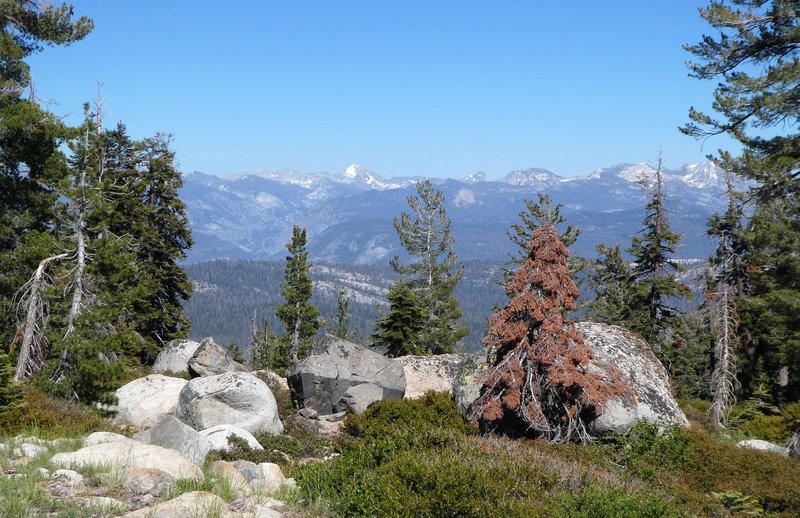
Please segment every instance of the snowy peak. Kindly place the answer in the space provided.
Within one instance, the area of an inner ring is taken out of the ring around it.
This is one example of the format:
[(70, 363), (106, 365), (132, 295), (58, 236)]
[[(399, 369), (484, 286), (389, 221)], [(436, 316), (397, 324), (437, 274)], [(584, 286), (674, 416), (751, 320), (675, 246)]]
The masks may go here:
[(586, 177), (578, 177), (574, 179), (606, 179), (619, 178), (629, 182), (639, 183), (644, 178), (650, 178), (655, 171), (652, 167), (645, 163), (637, 164), (617, 164), (611, 167), (598, 169), (594, 171)]
[(364, 166), (354, 163), (349, 166), (343, 171), (340, 172), (338, 176), (334, 177), (334, 180), (342, 183), (353, 184), (359, 187), (369, 189), (381, 189), (386, 188), (384, 179), (372, 172)]
[(333, 180), (340, 183), (349, 184), (364, 190), (383, 190), (401, 188), (415, 183), (415, 180), (411, 178), (392, 178), (387, 180), (371, 171), (362, 165), (353, 163), (337, 175), (333, 177)]
[(692, 164), (686, 164), (680, 168), (672, 172), (672, 176), (676, 177), (688, 185), (692, 187), (703, 189), (724, 185), (724, 173), (717, 165), (710, 161)]
[(553, 184), (562, 179), (548, 170), (537, 168), (532, 168), (523, 171), (519, 170), (513, 171), (499, 181), (503, 183), (520, 186), (540, 186)]
[(462, 180), (465, 182), (472, 183), (476, 183), (486, 181), (486, 176), (484, 172), (479, 171), (470, 175), (469, 175)]

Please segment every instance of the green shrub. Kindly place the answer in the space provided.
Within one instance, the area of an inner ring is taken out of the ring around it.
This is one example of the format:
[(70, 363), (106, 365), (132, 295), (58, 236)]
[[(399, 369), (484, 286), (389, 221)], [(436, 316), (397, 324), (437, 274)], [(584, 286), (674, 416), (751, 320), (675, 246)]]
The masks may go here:
[(691, 515), (673, 503), (664, 500), (651, 492), (629, 492), (617, 487), (605, 488), (592, 484), (578, 493), (564, 492), (556, 501), (547, 514), (554, 517), (584, 518), (610, 517), (619, 518), (671, 517), (686, 516)]
[[(307, 499), (323, 498), (340, 516), (445, 517), (519, 517), (554, 515), (560, 503), (577, 501), (586, 490), (605, 495), (602, 505), (609, 509), (628, 507), (641, 512), (637, 516), (677, 516), (676, 508), (662, 501), (663, 493), (650, 493), (639, 505), (636, 500), (639, 496), (609, 470), (587, 461), (586, 450), (573, 445), (557, 446), (540, 441), (511, 440), (507, 438), (477, 436), (474, 428), (463, 421), (449, 396), (430, 393), (417, 401), (386, 401), (374, 404), (362, 416), (348, 416), (345, 425), (345, 437), (339, 445), (341, 455), (323, 463), (314, 463), (301, 466), (295, 476)], [(593, 485), (603, 489), (586, 489)]]
[(431, 429), (448, 429), (467, 434), (476, 434), (477, 432), (473, 426), (465, 422), (449, 394), (430, 391), (421, 398), (413, 400), (401, 400), (379, 401), (374, 403), (361, 415), (350, 414), (345, 418), (344, 431), (351, 436), (360, 438), (367, 437), (380, 437), (389, 434), (418, 434)]
[(290, 476), (298, 462), (313, 458), (321, 458), (332, 450), (331, 441), (327, 438), (310, 431), (289, 425), (281, 435), (273, 435), (266, 432), (256, 434), (255, 437), (265, 450), (252, 449), (244, 439), (234, 436), (229, 437), (230, 451), (215, 450), (209, 453), (206, 463), (218, 460), (234, 461), (240, 459), (246, 460), (256, 463), (268, 462), (278, 464)]
[(694, 500), (713, 498), (712, 493), (720, 493), (733, 490), (758, 500), (766, 512), (780, 513), (786, 516), (796, 516), (800, 505), (800, 463), (795, 459), (785, 458), (775, 453), (752, 450), (718, 442), (705, 430), (695, 427), (688, 431), (691, 442), (691, 454), (680, 469), (674, 491)]
[(788, 431), (784, 427), (784, 421), (781, 415), (762, 415), (739, 426), (738, 430), (748, 438), (755, 438), (773, 442), (780, 442), (789, 435)]
[(686, 463), (692, 453), (691, 446), (691, 437), (683, 427), (676, 425), (659, 432), (659, 425), (650, 421), (640, 420), (627, 434), (618, 434), (611, 437), (607, 443), (598, 446), (602, 454), (606, 455), (615, 465), (622, 466), (629, 475), (650, 482), (656, 479), (661, 473), (668, 472), (674, 473)]
[(7, 435), (15, 435), (23, 431), (36, 430), (39, 435), (55, 437), (64, 436), (83, 435), (102, 430), (120, 432), (121, 430), (87, 407), (49, 397), (30, 385), (24, 384), (22, 389), (25, 406), (0, 414), (0, 433)]

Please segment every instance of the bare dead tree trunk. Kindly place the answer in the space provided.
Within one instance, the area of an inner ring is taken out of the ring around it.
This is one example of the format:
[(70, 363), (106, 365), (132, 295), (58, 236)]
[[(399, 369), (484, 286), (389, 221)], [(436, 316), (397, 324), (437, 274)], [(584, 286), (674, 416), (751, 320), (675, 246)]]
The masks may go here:
[(14, 382), (21, 382), (28, 379), (40, 369), (43, 356), (41, 346), (43, 326), (38, 325), (44, 316), (44, 304), (41, 294), (45, 280), (46, 267), (52, 262), (66, 259), (69, 255), (65, 253), (46, 258), (40, 262), (35, 273), (22, 289), (25, 294), (21, 303), (25, 308), (25, 318), (22, 331), (22, 340), (14, 377)]
[[(657, 236), (661, 236), (662, 224), (665, 218), (663, 200), (662, 169), (662, 162), (663, 152), (659, 152), (658, 164), (656, 172), (656, 191), (655, 195), (656, 205), (656, 227), (655, 232)], [(660, 261), (654, 265), (653, 276), (653, 280), (657, 281), (660, 279), (661, 267)]]
[(724, 426), (731, 408), (735, 402), (734, 391), (738, 383), (736, 377), (736, 358), (733, 350), (737, 341), (736, 330), (738, 322), (730, 286), (723, 285), (715, 296), (717, 309), (715, 321), (718, 336), (715, 351), (717, 364), (712, 376), (712, 404), (709, 410), (716, 424)]

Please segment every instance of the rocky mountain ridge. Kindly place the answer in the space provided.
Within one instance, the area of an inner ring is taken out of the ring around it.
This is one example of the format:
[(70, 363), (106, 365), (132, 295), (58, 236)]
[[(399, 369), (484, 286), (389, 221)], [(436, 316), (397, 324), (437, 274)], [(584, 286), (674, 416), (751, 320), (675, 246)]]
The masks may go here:
[[(195, 173), (186, 175), (180, 194), (185, 204), (196, 243), (188, 257), (190, 263), (216, 258), (249, 259), (283, 259), (293, 224), (308, 228), (310, 260), (346, 264), (380, 264), (402, 252), (391, 220), (403, 211), (408, 212), (407, 197), (416, 194), (415, 185), (420, 177), (383, 178), (361, 165), (354, 164), (337, 174), (321, 173), (308, 174), (289, 169), (217, 176)], [(518, 222), (525, 200), (537, 200), (537, 193), (546, 193), (557, 203), (563, 203), (562, 213), (584, 233), (573, 248), (582, 255), (592, 255), (597, 243), (629, 245), (631, 235), (640, 230), (646, 202), (641, 180), (653, 176), (654, 169), (646, 164), (619, 164), (582, 176), (566, 178), (538, 168), (513, 171), (499, 180), (488, 180), (481, 171), (460, 179), (430, 179), (444, 194), (459, 257), (464, 260), (501, 260), (513, 249), (505, 234), (512, 224)], [(720, 196), (724, 189), (723, 172), (710, 161), (664, 171), (669, 208), (673, 217), (673, 228), (685, 233), (681, 258), (705, 258), (714, 245), (704, 236), (706, 220), (713, 212), (725, 209)]]

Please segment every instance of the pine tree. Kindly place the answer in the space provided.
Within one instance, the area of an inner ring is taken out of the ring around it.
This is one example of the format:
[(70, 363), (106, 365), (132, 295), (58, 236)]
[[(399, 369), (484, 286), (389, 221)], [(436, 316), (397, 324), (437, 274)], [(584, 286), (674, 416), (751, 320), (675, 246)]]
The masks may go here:
[(0, 269), (3, 273), (0, 277), (0, 342), (8, 344), (15, 340), (16, 307), (13, 296), (55, 244), (52, 235), (57, 222), (56, 214), (57, 196), (53, 186), (66, 174), (66, 158), (59, 146), (74, 135), (74, 131), (38, 105), (31, 84), (31, 74), (27, 59), (47, 46), (68, 45), (85, 37), (93, 28), (93, 22), (85, 16), (74, 20), (70, 6), (23, 0), (8, 0), (0, 3), (0, 128)]
[(423, 345), (420, 337), (427, 319), (426, 312), (421, 302), (408, 283), (404, 282), (397, 282), (390, 289), (387, 296), (390, 304), (390, 310), (375, 322), (376, 331), (373, 335), (373, 347), (381, 347), (386, 349), (386, 355), (390, 357), (396, 357), (408, 355), (422, 355), (428, 352)]
[(285, 282), (281, 284), (281, 294), (285, 300), (285, 304), (274, 308), (287, 333), (282, 339), (289, 345), (289, 361), (293, 363), (305, 357), (310, 339), (314, 337), (321, 326), (319, 319), (320, 314), (316, 307), (309, 303), (313, 290), (312, 283), (308, 276), (308, 271), (312, 265), (307, 261), (308, 252), (306, 250), (306, 230), (294, 225), (292, 239), (286, 247), (290, 255), (286, 257)]
[(177, 262), (186, 258), (186, 252), (193, 244), (184, 205), (177, 194), (182, 184), (181, 174), (174, 167), (175, 156), (170, 147), (170, 136), (159, 134), (139, 142), (129, 142), (124, 125), (119, 124), (115, 130), (105, 133), (103, 142), (106, 164), (106, 174), (109, 178), (111, 194), (109, 212), (102, 216), (109, 219), (108, 230), (118, 236), (127, 236), (127, 248), (135, 257), (136, 268), (135, 279), (136, 292), (131, 301), (131, 312), (136, 318), (131, 324), (144, 341), (137, 353), (145, 364), (151, 362), (167, 341), (187, 336), (190, 323), (183, 313), (182, 301), (188, 300), (191, 288), (187, 273)]
[(632, 309), (631, 304), (633, 296), (636, 278), (633, 266), (622, 257), (622, 252), (619, 244), (612, 248), (601, 244), (596, 247), (598, 256), (587, 264), (589, 274), (587, 279), (589, 287), (596, 293), (593, 300), (584, 304), (588, 317), (593, 321), (622, 326), (626, 327), (631, 325), (632, 317)]
[(671, 230), (666, 207), (661, 157), (660, 156), (652, 183), (646, 177), (641, 180), (642, 185), (646, 188), (649, 200), (646, 206), (647, 214), (643, 222), (642, 236), (633, 236), (631, 247), (627, 250), (633, 257), (635, 265), (634, 272), (636, 280), (632, 301), (633, 314), (630, 324), (631, 329), (646, 337), (657, 351), (661, 349), (659, 340), (666, 337), (668, 331), (675, 328), (679, 313), (676, 307), (670, 302), (670, 297), (692, 297), (689, 287), (676, 280), (674, 273), (683, 269), (674, 259), (682, 235)]
[(326, 331), (333, 335), (337, 336), (345, 340), (351, 341), (355, 338), (357, 331), (350, 327), (350, 312), (349, 307), (350, 299), (347, 295), (344, 287), (341, 287), (337, 296), (337, 307), (336, 314), (332, 316), (333, 325)]
[(751, 294), (736, 301), (742, 326), (752, 337), (745, 349), (745, 356), (740, 364), (740, 380), (750, 394), (766, 388), (759, 386), (768, 383), (766, 389), (780, 402), (796, 401), (800, 396), (800, 255), (800, 212), (791, 199), (776, 199), (768, 203), (763, 203), (752, 217), (747, 232), (747, 239), (753, 248), (747, 259)]
[(10, 411), (25, 405), (23, 396), (20, 384), (14, 382), (13, 377), (13, 366), (8, 354), (0, 350), (0, 413)]
[(800, 272), (797, 266), (797, 252), (800, 239), (800, 135), (797, 131), (797, 105), (800, 98), (800, 59), (796, 43), (799, 24), (797, 0), (737, 0), (712, 2), (699, 13), (720, 34), (704, 37), (700, 43), (684, 47), (698, 60), (689, 64), (692, 75), (698, 79), (718, 81), (713, 106), (719, 118), (690, 108), (689, 116), (692, 121), (681, 130), (698, 138), (725, 133), (742, 144), (742, 154), (736, 157), (721, 149), (717, 162), (726, 170), (755, 183), (749, 195), (754, 211), (744, 232), (749, 254), (744, 267), (750, 281), (748, 293), (736, 301), (744, 332), (745, 352), (740, 368), (741, 380), (748, 394), (764, 390), (762, 379), (767, 379), (768, 390), (784, 401), (796, 400), (800, 395)]
[(454, 240), (450, 232), (450, 221), (444, 208), (444, 196), (441, 191), (435, 190), (428, 180), (417, 184), (418, 197), (408, 196), (408, 202), (414, 216), (402, 212), (400, 219), (394, 218), (394, 225), (403, 246), (410, 255), (420, 258), (420, 262), (403, 266), (397, 256), (390, 263), (396, 272), (409, 277), (411, 289), (416, 293), (427, 312), (427, 321), (420, 335), (421, 343), (430, 354), (452, 353), (457, 342), (469, 333), (469, 329), (460, 322), (462, 314), (453, 292), (464, 271), (462, 263), (455, 272), (451, 271), (459, 261), (453, 250)]
[(252, 358), (249, 365), (256, 370), (270, 370), (282, 376), (285, 374), (285, 370), (289, 367), (289, 349), (287, 341), (280, 341), (266, 318), (260, 330), (255, 326), (255, 314), (252, 329), (252, 336), (250, 349)]
[(568, 251), (560, 240), (554, 227), (545, 224), (534, 232), (528, 257), (505, 289), (512, 299), (506, 307), (491, 317), (492, 327), (484, 342), (494, 350), (494, 364), (487, 372), (476, 408), (476, 420), (483, 430), (497, 430), (513, 435), (531, 435), (543, 437), (552, 442), (565, 442), (576, 439), (586, 442), (589, 438), (585, 424), (603, 411), (603, 406), (611, 396), (626, 394), (620, 371), (612, 366), (606, 366), (610, 376), (589, 372), (589, 363), (593, 356), (573, 322), (562, 317), (565, 310), (574, 310), (578, 290), (571, 278), (567, 265)]

